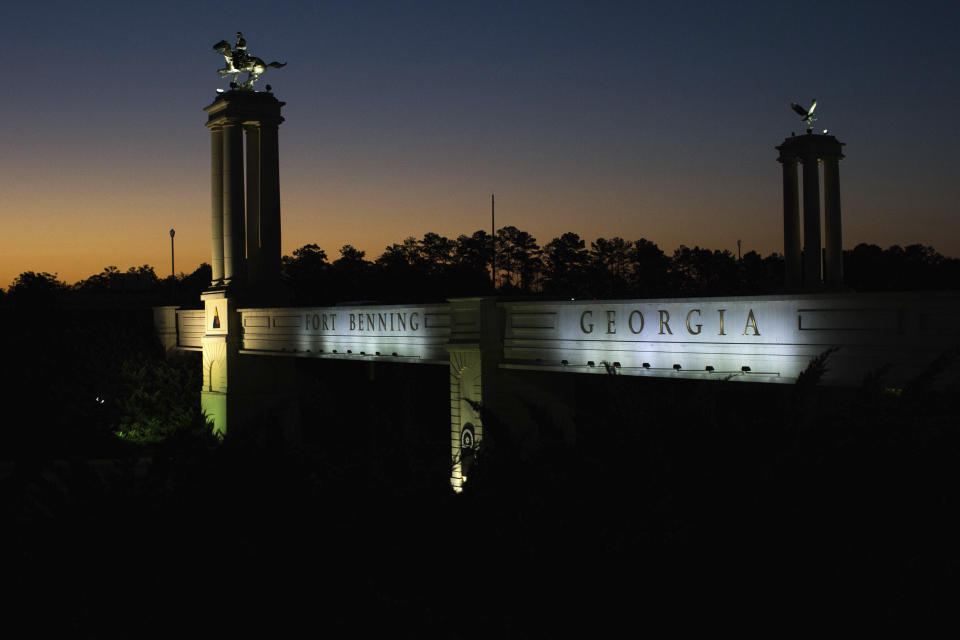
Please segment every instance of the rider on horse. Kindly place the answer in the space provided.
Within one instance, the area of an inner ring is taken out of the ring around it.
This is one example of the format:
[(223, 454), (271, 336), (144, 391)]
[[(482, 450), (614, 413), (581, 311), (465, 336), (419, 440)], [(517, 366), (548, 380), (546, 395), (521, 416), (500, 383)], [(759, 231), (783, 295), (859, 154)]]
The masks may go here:
[(246, 40), (243, 37), (242, 32), (236, 32), (237, 38), (235, 47), (233, 52), (232, 61), (234, 68), (238, 69), (242, 69), (246, 66), (248, 57)]
[[(236, 43), (233, 48), (226, 40), (222, 40), (213, 45), (213, 50), (225, 57), (226, 67), (217, 70), (221, 78), (226, 78), (232, 76), (231, 89), (254, 90), (254, 84), (260, 76), (268, 68), (283, 68), (287, 63), (274, 62), (266, 63), (261, 59), (248, 53), (246, 41), (243, 36), (242, 32), (236, 32)], [(238, 82), (239, 73), (247, 73), (248, 77), (245, 82)]]

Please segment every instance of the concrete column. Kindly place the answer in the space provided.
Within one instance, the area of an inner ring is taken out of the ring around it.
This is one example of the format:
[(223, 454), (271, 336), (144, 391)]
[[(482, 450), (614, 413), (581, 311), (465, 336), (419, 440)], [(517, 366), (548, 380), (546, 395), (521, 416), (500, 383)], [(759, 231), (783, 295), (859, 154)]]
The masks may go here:
[(206, 330), (202, 340), (202, 373), (201, 406), (205, 415), (213, 424), (213, 433), (223, 436), (229, 430), (240, 430), (250, 428), (282, 430), (283, 439), (289, 446), (296, 447), (299, 442), (299, 416), (296, 368), (293, 358), (277, 357), (260, 357), (239, 354), (243, 344), (242, 316), (237, 307), (237, 299), (226, 290), (205, 292), (200, 298), (204, 301)]
[(843, 286), (843, 265), (839, 171), (839, 158), (835, 156), (828, 156), (823, 159), (824, 167), (824, 216), (826, 252), (824, 280), (829, 289), (840, 290)]
[(224, 249), (223, 238), (224, 234), (223, 215), (223, 133), (221, 127), (211, 127), (211, 250), (212, 286), (217, 286), (223, 284), (224, 274)]
[(804, 280), (803, 285), (806, 290), (815, 289), (821, 287), (821, 239), (820, 206), (819, 167), (817, 156), (808, 156), (803, 159), (803, 192), (804, 244), (803, 256), (804, 264)]
[(179, 307), (175, 305), (165, 306), (153, 307), (153, 321), (156, 334), (164, 348), (166, 353), (177, 348), (178, 344), (177, 318), (176, 311)]
[(489, 412), (495, 408), (494, 396), (499, 362), (502, 355), (502, 321), (494, 298), (451, 298), (451, 334), (446, 349), (449, 355), (450, 368), (451, 486), (455, 492), (460, 492), (469, 475), (471, 466), (484, 437), (483, 415), (478, 406)]
[(265, 283), (279, 282), (281, 258), (281, 235), (280, 212), (278, 129), (278, 124), (267, 122), (260, 125), (260, 221), (261, 275)]
[(801, 284), (801, 244), (799, 199), (797, 167), (799, 160), (795, 157), (782, 158), (783, 172), (784, 234), (784, 250), (786, 285), (789, 289), (799, 289)]
[(224, 263), (224, 284), (238, 284), (245, 265), (244, 244), (244, 179), (242, 126), (234, 122), (228, 122), (223, 125), (223, 189)]
[(451, 435), (451, 486), (455, 492), (460, 492), (469, 475), (476, 451), (483, 438), (482, 417), (475, 407), (484, 405), (484, 393), (482, 355), (478, 345), (465, 345), (458, 348), (449, 347), (450, 361), (450, 413)]
[(261, 198), (260, 187), (261, 156), (260, 151), (260, 130), (258, 126), (247, 126), (246, 131), (246, 253), (248, 264), (248, 280), (251, 285), (256, 285), (260, 283), (262, 277), (261, 252), (261, 213), (260, 202)]

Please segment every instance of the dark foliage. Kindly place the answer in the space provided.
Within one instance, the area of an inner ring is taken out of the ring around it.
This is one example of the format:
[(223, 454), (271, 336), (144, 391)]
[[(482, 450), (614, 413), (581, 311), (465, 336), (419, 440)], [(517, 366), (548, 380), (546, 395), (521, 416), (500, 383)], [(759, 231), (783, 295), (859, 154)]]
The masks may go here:
[[(784, 272), (783, 257), (776, 253), (763, 257), (751, 250), (738, 260), (731, 252), (681, 246), (669, 257), (654, 243), (645, 239), (599, 238), (589, 246), (576, 233), (566, 233), (540, 247), (530, 234), (513, 226), (499, 229), (494, 243), (484, 230), (452, 240), (431, 232), (390, 246), (373, 262), (351, 245), (345, 245), (333, 262), (317, 244), (307, 244), (282, 259), (283, 278), (294, 306), (317, 306), (348, 302), (441, 302), (453, 297), (492, 295), (543, 295), (554, 298), (615, 299), (696, 296), (763, 295), (783, 292)], [(211, 274), (206, 263), (191, 274), (160, 280), (147, 264), (122, 272), (112, 266), (71, 286), (59, 280), (56, 274), (24, 272), (0, 298), (0, 305), (31, 308), (57, 305), (142, 307), (169, 304), (195, 308), (201, 292), (209, 287)], [(960, 260), (942, 256), (930, 247), (915, 245), (885, 249), (862, 243), (844, 255), (846, 285), (852, 291), (898, 291), (955, 288), (960, 278)], [(491, 251), (495, 244), (497, 259), (496, 291), (491, 283)]]
[[(148, 267), (102, 273), (69, 287), (53, 274), (23, 273), (0, 298), (4, 405), (9, 408), (0, 433), (0, 497), (11, 624), (25, 620), (37, 636), (97, 637), (164, 636), (198, 633), (288, 636), (307, 628), (349, 637), (409, 629), (428, 637), (535, 637), (584, 625), (590, 635), (608, 635), (607, 625), (699, 620), (768, 623), (842, 616), (860, 621), (930, 619), (945, 611), (960, 564), (956, 546), (960, 489), (954, 457), (959, 447), (957, 389), (935, 389), (936, 368), (956, 367), (957, 353), (945, 354), (932, 370), (901, 390), (887, 387), (879, 370), (858, 390), (821, 388), (817, 383), (831, 356), (825, 352), (793, 387), (638, 379), (621, 376), (578, 376), (574, 386), (575, 438), (563, 432), (541, 407), (528, 406), (534, 426), (525, 432), (483, 406), (485, 436), (460, 497), (448, 491), (449, 424), (446, 368), (300, 361), (304, 443), (293, 450), (272, 423), (216, 442), (199, 413), (198, 354), (166, 359), (154, 341), (148, 305), (176, 301), (193, 305), (211, 278), (208, 265), (191, 274), (159, 281)], [(599, 239), (589, 246), (573, 233), (539, 247), (530, 235), (510, 227), (497, 235), (500, 291), (578, 297), (754, 294), (776, 291), (782, 281), (782, 258), (681, 247), (669, 257), (647, 240)], [(490, 235), (480, 232), (451, 241), (433, 234), (392, 246), (373, 262), (348, 245), (333, 262), (314, 244), (284, 259), (285, 277), (297, 304), (328, 304), (358, 297), (398, 302), (490, 293)], [(845, 256), (849, 285), (862, 290), (955, 286), (957, 262), (924, 247), (882, 250), (861, 245)]]
[(71, 285), (62, 282), (56, 274), (28, 272), (21, 273), (12, 283), (5, 295), (0, 295), (0, 307), (24, 310), (61, 307), (68, 308), (146, 308), (153, 306), (176, 304), (188, 308), (198, 306), (200, 293), (210, 287), (211, 271), (209, 264), (203, 263), (192, 273), (159, 279), (150, 265), (132, 267), (123, 273), (114, 266), (105, 267), (103, 271)]
[[(731, 252), (679, 246), (670, 257), (647, 239), (599, 238), (589, 246), (576, 233), (566, 233), (540, 247), (530, 234), (514, 227), (504, 227), (496, 233), (497, 279), (496, 293), (503, 295), (543, 295), (555, 298), (620, 299), (660, 297), (754, 295), (783, 293), (784, 265), (782, 256), (775, 253), (765, 257), (751, 250), (738, 260)], [(490, 276), (491, 244), (489, 233), (479, 231), (451, 240), (430, 232), (419, 240), (413, 237), (388, 247), (373, 263), (349, 244), (341, 250), (348, 252), (331, 264), (317, 245), (306, 245), (283, 258), (285, 277), (297, 305), (324, 305), (357, 300), (360, 291), (364, 300), (387, 303), (443, 301), (451, 297), (494, 294)], [(953, 289), (960, 276), (960, 260), (943, 257), (928, 246), (912, 245), (905, 249), (895, 246), (885, 250), (862, 244), (844, 254), (848, 288), (861, 291), (936, 289)]]
[(3, 405), (9, 409), (0, 434), (0, 451), (5, 459), (24, 459), (40, 457), (109, 454), (124, 450), (116, 432), (125, 432), (127, 441), (153, 441), (203, 422), (199, 409), (200, 365), (198, 353), (171, 354), (167, 359), (154, 335), (150, 309), (93, 309), (39, 306), (0, 309), (0, 347), (5, 357), (1, 383)]
[[(218, 443), (189, 429), (125, 461), (36, 461), (1, 480), (0, 490), (14, 548), (7, 575), (19, 585), (25, 612), (55, 605), (56, 614), (34, 618), (37, 631), (58, 630), (76, 636), (168, 635), (182, 629), (286, 635), (305, 626), (346, 636), (410, 629), (429, 637), (533, 637), (582, 626), (603, 633), (609, 625), (685, 621), (742, 622), (746, 605), (752, 624), (779, 624), (797, 618), (821, 625), (827, 617), (894, 620), (936, 616), (960, 565), (955, 546), (960, 489), (953, 457), (959, 445), (957, 396), (925, 387), (922, 394), (885, 388), (879, 371), (857, 391), (817, 387), (817, 372), (830, 365), (827, 353), (797, 386), (636, 379), (624, 376), (579, 376), (575, 387), (577, 438), (571, 440), (533, 406), (536, 435), (529, 437), (482, 407), (486, 435), (463, 495), (445, 490), (449, 441), (445, 369), (301, 360), (305, 446), (292, 452), (269, 424)], [(87, 582), (90, 575), (108, 576), (112, 584), (101, 589)], [(44, 599), (30, 598), (40, 583), (30, 576), (43, 576)], [(806, 604), (816, 592), (815, 611)]]

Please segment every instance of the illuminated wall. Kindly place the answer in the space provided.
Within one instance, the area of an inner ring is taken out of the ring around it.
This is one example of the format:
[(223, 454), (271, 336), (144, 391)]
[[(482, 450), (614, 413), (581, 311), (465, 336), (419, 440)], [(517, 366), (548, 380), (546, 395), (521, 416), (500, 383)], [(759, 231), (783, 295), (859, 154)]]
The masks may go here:
[(857, 385), (869, 371), (890, 364), (890, 379), (904, 381), (918, 374), (932, 359), (957, 342), (941, 330), (960, 309), (960, 298), (955, 294), (887, 294), (768, 296), (749, 297), (543, 303), (503, 302), (505, 321), (503, 367), (606, 374), (608, 366), (625, 375), (691, 378), (729, 378), (734, 380), (793, 383), (813, 357), (836, 346), (824, 383)]
[[(476, 407), (489, 405), (497, 395), (526, 393), (518, 385), (502, 384), (500, 371), (522, 370), (779, 383), (793, 383), (814, 357), (834, 348), (823, 383), (856, 386), (868, 374), (886, 366), (884, 382), (898, 386), (916, 377), (941, 355), (958, 345), (957, 333), (946, 330), (960, 313), (960, 295), (954, 293), (830, 294), (651, 300), (498, 302), (491, 298), (457, 298), (445, 304), (232, 309), (230, 299), (215, 293), (205, 294), (205, 311), (177, 310), (177, 346), (204, 351), (204, 406), (222, 432), (226, 429), (227, 417), (295, 402), (285, 382), (293, 370), (266, 366), (266, 361), (290, 361), (253, 356), (284, 356), (400, 362), (450, 367), (451, 485), (458, 491), (466, 479), (464, 463), (483, 441), (482, 415)], [(157, 328), (168, 336), (174, 323), (168, 317)]]

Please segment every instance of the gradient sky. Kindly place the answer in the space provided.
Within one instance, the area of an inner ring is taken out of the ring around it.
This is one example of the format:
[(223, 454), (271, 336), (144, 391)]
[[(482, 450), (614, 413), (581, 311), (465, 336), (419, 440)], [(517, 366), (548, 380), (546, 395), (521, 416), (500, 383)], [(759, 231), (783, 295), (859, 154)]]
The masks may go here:
[(497, 226), (514, 225), (532, 233), (542, 245), (567, 230), (593, 241), (597, 236), (647, 237), (669, 253), (680, 244), (735, 250), (782, 251), (781, 187), (776, 145), (803, 126), (788, 104), (819, 99), (817, 128), (827, 128), (847, 145), (841, 176), (845, 246), (925, 243), (950, 256), (960, 256), (960, 182), (954, 153), (960, 146), (960, 50), (956, 38), (960, 7), (956, 2), (925, 3), (521, 2), (46, 2), (5, 4), (0, 19), (5, 88), (0, 103), (0, 287), (25, 270), (56, 272), (70, 283), (111, 266), (153, 265), (162, 277), (170, 271), (168, 229), (177, 228), (177, 271), (190, 271), (209, 258), (209, 140), (203, 109), (224, 85), (215, 72), (224, 62), (210, 47), (242, 29), (252, 55), (289, 64), (262, 77), (287, 104), (280, 132), (283, 251), (315, 242), (333, 258), (347, 242), (376, 257), (388, 244), (431, 231), (451, 237), (489, 227), (489, 193), (497, 193)]

